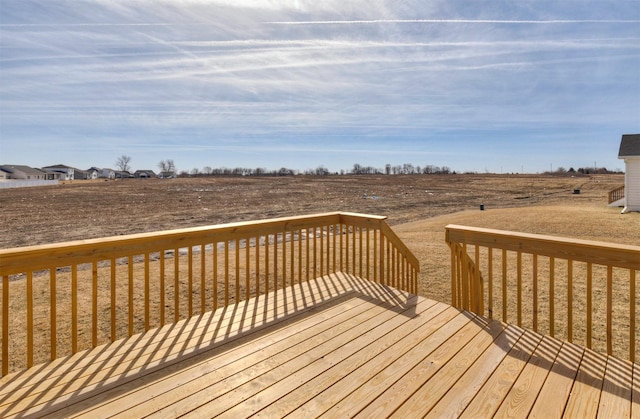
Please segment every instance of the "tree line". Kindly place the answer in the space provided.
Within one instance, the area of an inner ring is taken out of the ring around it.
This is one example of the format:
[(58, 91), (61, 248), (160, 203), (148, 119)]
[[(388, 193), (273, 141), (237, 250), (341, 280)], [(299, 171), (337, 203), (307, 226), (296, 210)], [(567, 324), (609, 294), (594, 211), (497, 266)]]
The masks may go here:
[[(449, 166), (438, 166), (429, 164), (422, 166), (409, 163), (398, 165), (386, 164), (384, 168), (362, 165), (356, 162), (350, 170), (331, 171), (321, 165), (313, 169), (299, 170), (283, 167), (273, 170), (260, 167), (253, 168), (241, 167), (230, 168), (226, 167), (220, 167), (214, 168), (209, 166), (178, 171), (172, 158), (158, 162), (158, 168), (161, 174), (183, 177), (228, 176), (283, 176), (306, 175), (320, 176), (339, 175), (429, 175), (442, 175), (457, 174)], [(595, 167), (582, 167), (577, 169), (560, 167), (553, 171), (547, 171), (542, 174), (558, 176), (621, 173), (620, 171), (611, 171), (605, 168), (593, 166)], [(131, 171), (131, 157), (122, 154), (116, 161), (115, 165), (122, 171)]]
[(411, 164), (395, 165), (387, 164), (384, 169), (371, 166), (364, 166), (356, 163), (350, 171), (342, 170), (333, 172), (321, 165), (313, 169), (307, 169), (302, 171), (284, 167), (274, 170), (269, 170), (265, 168), (247, 168), (243, 167), (229, 168), (226, 167), (214, 168), (207, 166), (201, 169), (195, 168), (190, 171), (183, 170), (178, 173), (178, 177), (211, 176), (283, 176), (306, 175), (320, 176), (339, 175), (404, 175), (427, 174), (449, 174), (456, 173), (446, 166), (441, 167), (432, 165), (418, 166)]
[[(208, 166), (186, 170), (178, 171), (174, 160), (168, 159), (159, 161), (157, 168), (161, 174), (180, 177), (219, 176), (283, 176), (306, 175), (322, 176), (351, 174), (352, 175), (403, 175), (426, 174), (456, 174), (448, 166), (427, 165), (423, 166), (407, 163), (400, 165), (386, 164), (384, 168), (362, 165), (356, 162), (350, 171), (342, 170), (333, 172), (321, 165), (313, 169), (307, 169), (303, 171), (283, 167), (273, 170), (260, 167), (253, 168), (241, 167), (230, 168), (222, 167), (215, 168)], [(116, 160), (115, 166), (121, 171), (130, 173), (132, 157), (123, 154)]]

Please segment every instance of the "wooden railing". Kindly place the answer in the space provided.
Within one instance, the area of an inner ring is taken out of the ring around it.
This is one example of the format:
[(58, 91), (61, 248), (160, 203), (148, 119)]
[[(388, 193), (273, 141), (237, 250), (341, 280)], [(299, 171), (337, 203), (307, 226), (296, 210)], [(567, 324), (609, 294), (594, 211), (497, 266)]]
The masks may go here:
[(614, 202), (624, 198), (625, 196), (625, 186), (623, 185), (609, 192), (608, 193), (608, 203), (610, 204)]
[(350, 273), (413, 293), (417, 292), (418, 261), (386, 223), (386, 217), (336, 212), (332, 213), (220, 225), (0, 250), (2, 349), (2, 375), (14, 371), (170, 323), (316, 277), (339, 271)]
[(531, 328), (535, 331), (554, 336), (633, 361), (639, 359), (636, 346), (637, 326), (637, 298), (636, 278), (640, 268), (640, 246), (624, 245), (452, 225), (446, 226), (446, 240), (451, 249), (451, 269), (452, 305), (482, 315)]

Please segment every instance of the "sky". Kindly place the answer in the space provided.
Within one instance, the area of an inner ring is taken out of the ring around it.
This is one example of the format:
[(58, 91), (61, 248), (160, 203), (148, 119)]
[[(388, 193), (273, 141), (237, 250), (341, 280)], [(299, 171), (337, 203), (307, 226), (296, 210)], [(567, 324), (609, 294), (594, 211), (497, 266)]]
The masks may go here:
[(625, 169), (617, 155), (621, 134), (640, 133), (640, 0), (390, 0), (340, 1), (215, 0), (0, 0), (0, 164), (22, 164), (34, 167), (64, 164), (82, 169), (114, 166), (119, 156), (130, 156), (132, 169), (157, 169), (160, 160), (173, 159), (178, 171), (209, 166), (307, 170), (323, 166), (331, 171), (350, 170), (354, 164), (377, 167), (403, 164), (445, 166), (457, 171), (536, 173), (559, 168), (600, 167)]

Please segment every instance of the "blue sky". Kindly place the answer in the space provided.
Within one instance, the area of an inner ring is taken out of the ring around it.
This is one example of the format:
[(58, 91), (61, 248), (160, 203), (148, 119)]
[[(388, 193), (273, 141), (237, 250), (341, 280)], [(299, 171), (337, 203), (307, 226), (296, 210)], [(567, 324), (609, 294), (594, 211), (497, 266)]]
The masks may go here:
[(113, 166), (119, 155), (129, 155), (134, 169), (156, 169), (159, 161), (173, 158), (179, 171), (208, 166), (312, 169), (322, 165), (330, 170), (351, 169), (354, 163), (382, 168), (386, 163), (447, 166), (459, 171), (539, 172), (562, 166), (624, 168), (617, 155), (621, 134), (640, 132), (640, 0), (397, 1), (123, 0), (0, 0), (0, 163), (40, 166), (62, 163), (81, 168)]

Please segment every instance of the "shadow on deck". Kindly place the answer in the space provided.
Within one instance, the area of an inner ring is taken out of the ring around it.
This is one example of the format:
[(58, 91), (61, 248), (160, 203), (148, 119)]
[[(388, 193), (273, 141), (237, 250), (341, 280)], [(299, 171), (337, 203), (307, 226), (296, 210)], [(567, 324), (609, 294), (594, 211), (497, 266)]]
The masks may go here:
[(268, 417), (349, 416), (373, 417), (395, 415), (399, 417), (432, 416), (465, 416), (469, 417), (508, 416), (631, 417), (640, 415), (640, 368), (633, 364), (497, 321), (492, 321), (441, 303), (343, 273), (338, 273), (286, 288), (171, 325), (0, 378), (0, 416), (22, 415), (47, 416), (163, 416), (237, 417), (258, 414)]

